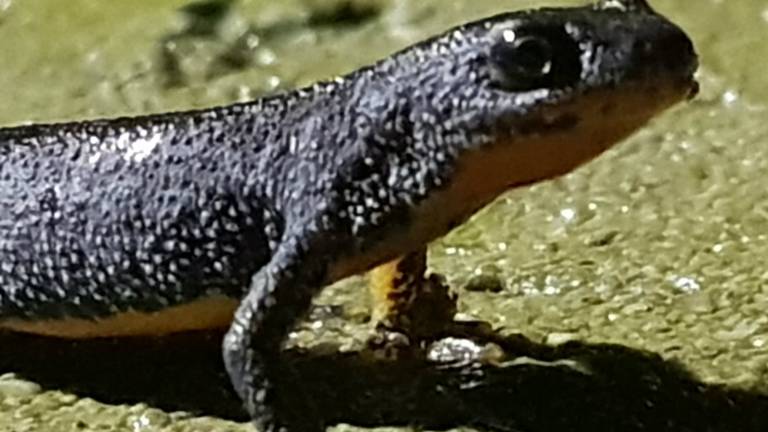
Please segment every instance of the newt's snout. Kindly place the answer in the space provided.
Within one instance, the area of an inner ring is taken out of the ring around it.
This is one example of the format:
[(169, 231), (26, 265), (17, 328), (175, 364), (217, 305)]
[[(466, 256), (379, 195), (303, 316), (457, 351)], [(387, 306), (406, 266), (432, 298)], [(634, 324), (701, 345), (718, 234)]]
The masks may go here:
[(654, 26), (649, 26), (642, 36), (637, 39), (632, 47), (631, 57), (634, 71), (651, 79), (657, 79), (660, 75), (688, 86), (690, 91), (689, 96), (693, 96), (698, 90), (698, 85), (693, 77), (698, 67), (698, 58), (691, 40), (682, 30), (673, 24), (656, 17), (661, 22)]
[(576, 17), (566, 19), (564, 25), (582, 49), (582, 75), (583, 89), (617, 89), (633, 87), (646, 88), (652, 92), (659, 91), (674, 93), (676, 98), (682, 99), (697, 89), (694, 76), (698, 66), (698, 58), (691, 40), (682, 29), (664, 17), (649, 10), (623, 10), (615, 9), (587, 9)]

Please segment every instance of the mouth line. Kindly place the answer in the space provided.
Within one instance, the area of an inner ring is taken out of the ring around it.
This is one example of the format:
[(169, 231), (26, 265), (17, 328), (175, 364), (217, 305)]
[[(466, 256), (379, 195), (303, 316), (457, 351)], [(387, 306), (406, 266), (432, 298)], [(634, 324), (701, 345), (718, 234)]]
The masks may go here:
[(670, 77), (657, 81), (651, 80), (651, 83), (640, 83), (640, 88), (644, 88), (648, 91), (655, 92), (670, 93), (675, 94), (677, 99), (692, 100), (700, 93), (700, 84), (693, 74), (686, 74), (682, 76)]

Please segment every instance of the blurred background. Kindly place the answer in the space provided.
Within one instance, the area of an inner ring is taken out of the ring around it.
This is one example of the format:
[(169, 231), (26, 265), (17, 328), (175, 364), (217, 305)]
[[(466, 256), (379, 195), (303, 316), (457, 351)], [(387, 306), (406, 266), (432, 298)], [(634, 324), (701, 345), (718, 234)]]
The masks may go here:
[[(592, 343), (611, 343), (656, 354), (687, 369), (704, 385), (724, 385), (756, 395), (768, 392), (768, 190), (764, 181), (768, 163), (768, 42), (768, 3), (764, 0), (700, 0), (693, 2), (654, 0), (652, 6), (688, 31), (701, 55), (701, 94), (692, 102), (677, 108), (594, 162), (564, 178), (509, 193), (431, 248), (431, 269), (444, 274), (460, 296), (460, 312), (464, 317), (487, 320), (507, 334), (521, 333), (536, 342), (553, 345), (575, 340)], [(105, 2), (101, 0), (0, 0), (0, 125), (10, 125), (178, 110), (247, 100), (345, 73), (456, 24), (503, 11), (530, 7), (573, 5), (584, 2), (508, 0), (226, 0), (215, 1), (141, 0)], [(219, 418), (167, 413), (136, 400), (134, 404), (107, 404), (19, 378), (12, 369), (0, 377), (0, 431), (250, 430), (250, 426)], [(314, 317), (293, 335), (296, 343), (332, 342), (343, 345), (362, 340), (368, 315), (367, 292), (358, 278), (328, 289), (318, 301), (329, 313)]]

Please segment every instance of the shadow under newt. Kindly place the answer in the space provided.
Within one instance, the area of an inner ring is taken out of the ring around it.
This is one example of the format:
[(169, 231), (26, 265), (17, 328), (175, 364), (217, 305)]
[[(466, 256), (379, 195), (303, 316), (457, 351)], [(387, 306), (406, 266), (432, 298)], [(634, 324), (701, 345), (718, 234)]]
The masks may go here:
[[(510, 358), (501, 365), (462, 364), (440, 367), (418, 356), (402, 356), (397, 360), (378, 359), (363, 352), (326, 354), (297, 349), (285, 351), (285, 362), (295, 369), (294, 382), (280, 383), (282, 388), (303, 392), (315, 401), (326, 425), (342, 422), (361, 426), (418, 425), (431, 429), (471, 426), (488, 431), (661, 432), (707, 431), (716, 432), (762, 432), (768, 429), (768, 395), (701, 382), (678, 363), (662, 359), (659, 355), (618, 345), (571, 342), (556, 347), (544, 346), (516, 336), (494, 340)], [(222, 369), (220, 350), (222, 332), (198, 332), (154, 338), (72, 341), (17, 334), (0, 334), (0, 372), (13, 371), (48, 388), (61, 388), (108, 403), (147, 403), (166, 410), (183, 410), (237, 420), (248, 420)]]

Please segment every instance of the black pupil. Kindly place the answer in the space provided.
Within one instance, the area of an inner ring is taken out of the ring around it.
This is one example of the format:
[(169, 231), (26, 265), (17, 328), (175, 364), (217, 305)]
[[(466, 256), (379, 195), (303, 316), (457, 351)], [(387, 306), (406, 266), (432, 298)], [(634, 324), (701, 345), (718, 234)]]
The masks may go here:
[(532, 77), (537, 77), (545, 75), (550, 72), (552, 59), (552, 50), (548, 42), (542, 38), (531, 36), (527, 36), (514, 41), (513, 48), (516, 51), (515, 56), (517, 56), (515, 63), (519, 65), (520, 73), (529, 75)]
[(499, 40), (491, 49), (491, 61), (494, 68), (494, 76), (499, 85), (507, 90), (522, 91), (544, 88), (560, 88), (575, 84), (581, 77), (581, 51), (578, 45), (563, 27), (518, 28), (513, 30), (505, 30)]

